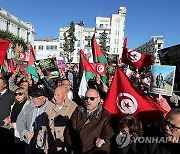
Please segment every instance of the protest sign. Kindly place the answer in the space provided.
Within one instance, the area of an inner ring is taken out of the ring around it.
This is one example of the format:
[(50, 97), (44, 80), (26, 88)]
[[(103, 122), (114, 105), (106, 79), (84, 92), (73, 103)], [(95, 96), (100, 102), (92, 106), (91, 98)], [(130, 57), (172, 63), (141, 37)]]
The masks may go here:
[(42, 70), (45, 76), (46, 76), (50, 79), (56, 78), (59, 77), (59, 73), (57, 63), (56, 58), (47, 58), (49, 59), (45, 59), (37, 60), (37, 62)]
[(150, 92), (154, 93), (159, 94), (170, 96), (172, 96), (174, 82), (175, 76), (175, 72), (176, 66), (164, 65), (152, 65), (151, 68), (151, 77)]

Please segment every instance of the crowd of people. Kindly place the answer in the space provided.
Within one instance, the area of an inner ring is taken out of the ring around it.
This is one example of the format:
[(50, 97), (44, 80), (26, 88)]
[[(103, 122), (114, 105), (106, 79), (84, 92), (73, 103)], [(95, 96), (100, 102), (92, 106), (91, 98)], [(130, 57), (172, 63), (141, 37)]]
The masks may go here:
[[(19, 66), (17, 66), (15, 72), (8, 76), (0, 72), (0, 153), (3, 154), (178, 154), (180, 149), (179, 143), (180, 131), (180, 110), (178, 107), (174, 108), (173, 103), (173, 96), (168, 98), (159, 94), (149, 94), (150, 76), (149, 72), (145, 73), (143, 72), (139, 73), (135, 71), (129, 77), (133, 83), (135, 85), (150, 97), (167, 112), (167, 114), (149, 124), (143, 124), (135, 115), (129, 114), (119, 117), (111, 114), (102, 106), (111, 84), (112, 79), (106, 84), (101, 81), (100, 75), (95, 75), (97, 76), (86, 83), (88, 88), (83, 98), (78, 96), (78, 89), (80, 80), (76, 71), (69, 71), (64, 75), (57, 79), (49, 80), (43, 73), (40, 67), (36, 66), (39, 77), (39, 82), (34, 82), (31, 74), (26, 73), (22, 74)], [(146, 137), (158, 137), (154, 142), (140, 142)], [(157, 140), (162, 138), (168, 138), (167, 142)]]

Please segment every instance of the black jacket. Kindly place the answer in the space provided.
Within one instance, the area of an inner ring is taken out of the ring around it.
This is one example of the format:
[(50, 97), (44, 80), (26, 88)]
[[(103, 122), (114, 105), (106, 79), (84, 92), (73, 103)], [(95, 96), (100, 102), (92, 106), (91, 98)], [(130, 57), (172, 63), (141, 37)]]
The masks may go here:
[(48, 97), (50, 100), (52, 99), (54, 95), (54, 91), (57, 86), (55, 86), (51, 84), (47, 81), (45, 77), (44, 76), (41, 80), (41, 81), (44, 86), (45, 91), (46, 90)]
[(11, 106), (14, 102), (15, 96), (14, 97), (14, 92), (8, 89), (7, 90), (4, 94), (0, 96), (0, 127), (4, 125), (4, 124), (3, 120), (10, 115), (11, 107)]
[(154, 143), (148, 144), (144, 147), (140, 153), (141, 154), (179, 154), (180, 152), (180, 144), (178, 143), (173, 143), (167, 142), (169, 143)]

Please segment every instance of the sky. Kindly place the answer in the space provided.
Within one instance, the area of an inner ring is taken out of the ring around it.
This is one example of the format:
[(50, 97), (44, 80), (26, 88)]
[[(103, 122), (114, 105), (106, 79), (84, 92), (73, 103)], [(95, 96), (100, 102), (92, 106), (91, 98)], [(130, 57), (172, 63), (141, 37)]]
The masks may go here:
[(28, 22), (32, 24), (36, 32), (35, 38), (48, 38), (52, 37), (57, 38), (59, 37), (59, 28), (64, 26), (69, 27), (72, 20), (76, 23), (80, 21), (84, 21), (85, 23), (84, 27), (91, 28), (95, 27), (95, 17), (111, 17), (112, 14), (117, 14), (119, 7), (125, 6), (127, 10), (125, 29), (125, 35), (128, 39), (127, 47), (133, 49), (149, 41), (152, 35), (164, 35), (164, 48), (176, 45), (180, 43), (180, 0), (28, 0), (0, 0), (0, 7), (22, 20)]

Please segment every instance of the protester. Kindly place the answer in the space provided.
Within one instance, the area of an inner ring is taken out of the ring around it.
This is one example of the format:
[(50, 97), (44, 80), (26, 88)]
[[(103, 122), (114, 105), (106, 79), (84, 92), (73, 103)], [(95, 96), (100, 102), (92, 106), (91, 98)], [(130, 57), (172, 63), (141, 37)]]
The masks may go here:
[(102, 82), (101, 77), (101, 76), (97, 74), (95, 77), (95, 78), (89, 80), (88, 83), (88, 87), (90, 88), (97, 89), (102, 100), (102, 102), (105, 100), (108, 89), (107, 85), (106, 84)]
[(180, 138), (180, 109), (172, 109), (166, 116), (163, 122), (162, 130), (161, 132), (161, 136), (158, 137), (160, 138), (156, 138), (153, 143), (147, 143), (147, 145), (141, 150), (140, 154), (179, 154), (180, 148), (179, 144)]
[(61, 80), (61, 84), (59, 85), (65, 86), (67, 93), (69, 99), (72, 100), (73, 100), (73, 92), (71, 91), (71, 87), (70, 80), (67, 78), (65, 78)]
[[(48, 94), (50, 99), (52, 99), (54, 95), (54, 91), (57, 86), (50, 84), (45, 77), (40, 67), (37, 67), (37, 71), (40, 77), (41, 81), (45, 88)], [(71, 87), (70, 82), (67, 78), (63, 78), (65, 79), (62, 79), (59, 85), (64, 85), (66, 88), (68, 95), (68, 97), (71, 101), (73, 98), (73, 94), (71, 90), (70, 89)]]
[(14, 100), (14, 92), (8, 89), (7, 84), (8, 84), (7, 80), (3, 77), (0, 77), (0, 153), (4, 154), (8, 153), (7, 154), (12, 152), (12, 148), (7, 148), (9, 145), (9, 147), (13, 147), (13, 141), (14, 137), (9, 126), (10, 120), (9, 118), (11, 109), (11, 105), (13, 104)]
[[(136, 117), (133, 115), (127, 114), (122, 117), (117, 125), (118, 125), (119, 132), (117, 136), (116, 136), (117, 150), (113, 152), (117, 154), (138, 154), (138, 152), (143, 145), (137, 142), (138, 143), (134, 142), (138, 139), (137, 138), (142, 136), (142, 124), (140, 120)], [(125, 141), (124, 143), (123, 137), (125, 137), (124, 139), (127, 140), (125, 144)]]
[(74, 154), (78, 154), (82, 153), (91, 154), (95, 153), (99, 154), (104, 153), (109, 153), (110, 149), (110, 139), (111, 139), (113, 135), (113, 131), (110, 122), (111, 115), (103, 108), (101, 102), (100, 104), (100, 99), (99, 92), (95, 89), (88, 89), (85, 96), (85, 101), (83, 106), (78, 106), (71, 116), (69, 124), (65, 129), (65, 142), (66, 142), (68, 146), (68, 150), (70, 151), (72, 150)]
[(12, 108), (11, 111), (10, 119), (11, 121), (11, 126), (14, 130), (14, 137), (15, 135), (14, 144), (14, 154), (24, 154), (23, 148), (24, 150), (24, 145), (22, 141), (20, 141), (20, 138), (18, 130), (17, 132), (16, 123), (17, 117), (24, 106), (24, 105), (28, 103), (28, 96), (27, 91), (22, 88), (17, 88), (15, 92), (15, 99), (14, 103), (11, 108)]
[(38, 89), (32, 93), (32, 100), (29, 100), (29, 103), (23, 108), (18, 116), (17, 121), (17, 129), (20, 135), (20, 140), (25, 142), (25, 154), (31, 154), (33, 153), (42, 154), (44, 153), (43, 150), (42, 142), (43, 138), (41, 127), (45, 110), (47, 105), (49, 102), (43, 89)]
[(32, 78), (31, 74), (30, 74), (26, 72), (26, 74), (20, 76), (20, 77), (19, 81), (16, 80), (18, 76), (20, 70), (20, 66), (17, 66), (14, 72), (10, 78), (9, 79), (9, 89), (13, 91), (14, 91), (18, 88), (20, 87), (24, 89), (28, 92), (28, 95), (31, 95), (32, 92), (38, 88), (36, 87)]
[(53, 102), (49, 103), (46, 109), (46, 116), (44, 116), (43, 128), (43, 132), (45, 132), (44, 136), (46, 136), (45, 139), (45, 153), (52, 154), (60, 153), (62, 154), (67, 152), (65, 143), (64, 142), (64, 137), (63, 135), (65, 127), (68, 123), (73, 111), (75, 110), (76, 106), (77, 106), (75, 102), (71, 101), (67, 96), (67, 91), (66, 86), (60, 86), (55, 89)]

